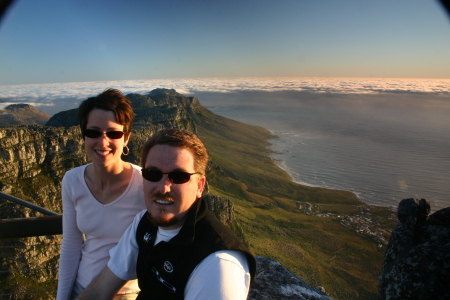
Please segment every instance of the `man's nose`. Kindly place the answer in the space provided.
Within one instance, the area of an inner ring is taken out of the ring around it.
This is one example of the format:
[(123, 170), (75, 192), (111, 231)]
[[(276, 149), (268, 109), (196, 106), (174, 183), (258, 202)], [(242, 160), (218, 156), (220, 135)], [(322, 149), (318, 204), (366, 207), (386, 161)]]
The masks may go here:
[(161, 193), (164, 194), (167, 192), (170, 192), (170, 189), (172, 184), (169, 179), (168, 176), (168, 174), (163, 174), (163, 175), (162, 179), (158, 182), (158, 186), (160, 190)]

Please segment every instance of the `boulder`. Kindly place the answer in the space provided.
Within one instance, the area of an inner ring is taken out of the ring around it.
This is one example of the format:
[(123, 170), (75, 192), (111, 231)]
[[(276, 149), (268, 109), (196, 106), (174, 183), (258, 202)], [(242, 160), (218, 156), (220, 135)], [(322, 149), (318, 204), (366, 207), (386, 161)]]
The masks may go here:
[(314, 300), (333, 300), (324, 291), (322, 287), (313, 288), (280, 264), (279, 262), (266, 257), (256, 256), (257, 265), (255, 278), (249, 293), (248, 300), (268, 300), (291, 299)]
[(378, 299), (383, 300), (406, 299), (450, 299), (450, 290), (448, 285), (450, 281), (450, 207), (440, 210), (429, 216), (430, 210), (430, 203), (424, 199), (404, 199), (399, 204), (397, 216), (400, 222), (391, 235), (385, 255), (384, 265), (379, 280), (378, 286), (379, 292)]

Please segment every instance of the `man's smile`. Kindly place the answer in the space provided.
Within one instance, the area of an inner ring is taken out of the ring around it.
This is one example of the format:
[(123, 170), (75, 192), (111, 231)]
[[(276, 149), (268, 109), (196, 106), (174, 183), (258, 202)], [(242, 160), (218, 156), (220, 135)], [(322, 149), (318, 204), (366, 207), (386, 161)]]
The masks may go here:
[(156, 202), (157, 204), (164, 205), (169, 205), (174, 204), (174, 201), (172, 200), (160, 199), (158, 199), (153, 202)]
[(153, 195), (153, 202), (159, 205), (163, 205), (165, 206), (174, 204), (175, 201), (174, 200), (169, 194), (155, 193), (157, 194)]

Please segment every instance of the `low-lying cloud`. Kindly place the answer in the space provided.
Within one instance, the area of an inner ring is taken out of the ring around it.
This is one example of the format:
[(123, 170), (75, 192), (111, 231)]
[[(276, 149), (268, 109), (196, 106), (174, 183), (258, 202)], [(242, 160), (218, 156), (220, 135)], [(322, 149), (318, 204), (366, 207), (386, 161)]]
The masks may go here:
[(416, 79), (344, 78), (198, 78), (196, 79), (162, 79), (107, 81), (17, 85), (0, 85), (0, 108), (13, 103), (28, 103), (51, 115), (59, 111), (77, 107), (82, 100), (98, 94), (107, 88), (117, 88), (126, 94), (131, 93), (145, 94), (156, 88), (163, 88), (174, 89), (186, 96), (204, 92), (225, 93), (252, 91), (264, 91), (268, 92), (281, 91), (302, 91), (316, 93), (339, 94), (368, 94), (391, 93), (427, 93), (450, 94), (450, 79)]

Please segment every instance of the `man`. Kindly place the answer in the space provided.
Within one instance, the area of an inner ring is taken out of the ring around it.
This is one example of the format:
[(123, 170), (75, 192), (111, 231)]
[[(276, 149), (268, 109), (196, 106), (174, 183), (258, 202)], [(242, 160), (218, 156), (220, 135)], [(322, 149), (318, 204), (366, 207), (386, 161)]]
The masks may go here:
[(141, 154), (142, 175), (144, 179), (143, 190), (147, 209), (138, 214), (133, 222), (122, 237), (118, 245), (110, 251), (111, 259), (103, 271), (85, 290), (77, 299), (111, 299), (126, 280), (137, 278), (141, 291), (137, 299), (246, 299), (251, 281), (254, 276), (256, 265), (255, 260), (243, 243), (207, 209), (206, 203), (201, 198), (206, 181), (205, 172), (208, 159), (206, 148), (196, 135), (186, 130), (166, 129), (155, 134), (144, 144)]

